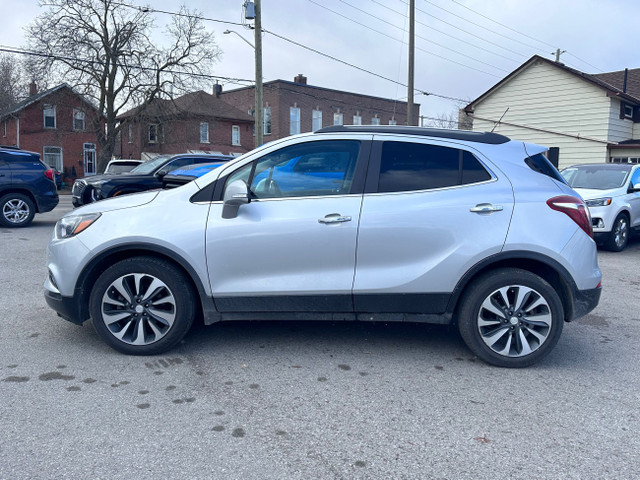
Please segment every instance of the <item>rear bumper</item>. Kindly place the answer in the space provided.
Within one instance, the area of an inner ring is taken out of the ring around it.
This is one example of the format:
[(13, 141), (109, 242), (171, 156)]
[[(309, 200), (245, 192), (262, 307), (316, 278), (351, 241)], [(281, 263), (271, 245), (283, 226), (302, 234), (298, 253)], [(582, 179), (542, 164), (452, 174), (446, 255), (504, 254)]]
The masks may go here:
[(59, 201), (59, 196), (56, 190), (50, 194), (42, 195), (37, 196), (36, 198), (38, 210), (39, 213), (43, 213), (48, 212), (54, 209), (58, 205)]
[(574, 309), (572, 317), (566, 320), (569, 321), (574, 320), (587, 314), (593, 310), (598, 305), (602, 290), (601, 286), (594, 289), (582, 290), (578, 290), (575, 292), (574, 303)]

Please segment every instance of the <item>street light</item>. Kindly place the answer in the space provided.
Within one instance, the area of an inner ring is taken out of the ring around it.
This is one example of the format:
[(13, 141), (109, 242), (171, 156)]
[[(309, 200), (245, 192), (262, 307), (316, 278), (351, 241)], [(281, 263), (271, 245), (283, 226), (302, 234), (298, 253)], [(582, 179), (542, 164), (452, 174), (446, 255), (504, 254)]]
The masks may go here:
[(262, 68), (262, 53), (261, 30), (260, 5), (260, 0), (255, 1), (255, 38), (256, 44), (255, 46), (241, 35), (235, 31), (228, 29), (222, 33), (227, 34), (234, 33), (253, 48), (255, 52), (255, 89), (254, 126), (255, 132), (254, 137), (255, 147), (259, 147), (263, 144), (264, 132), (263, 103)]
[(235, 34), (248, 44), (255, 50), (255, 46), (241, 35), (237, 32), (236, 31), (227, 29), (227, 30), (222, 33), (225, 34), (231, 34), (231, 33)]

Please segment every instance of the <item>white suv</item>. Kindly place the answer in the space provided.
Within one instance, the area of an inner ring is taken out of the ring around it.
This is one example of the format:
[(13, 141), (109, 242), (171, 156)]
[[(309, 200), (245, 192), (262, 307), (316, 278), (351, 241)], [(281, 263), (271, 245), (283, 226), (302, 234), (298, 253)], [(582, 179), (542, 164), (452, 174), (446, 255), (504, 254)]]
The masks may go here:
[(626, 248), (630, 233), (635, 230), (640, 232), (640, 165), (613, 163), (606, 164), (587, 164), (571, 166), (563, 170), (562, 174), (566, 181), (571, 186), (581, 195), (589, 209), (591, 214), (595, 240), (609, 250), (616, 251), (621, 251)]
[(178, 344), (198, 317), (207, 325), (218, 321), (273, 319), (399, 321), (457, 324), (464, 340), (474, 353), (491, 364), (509, 367), (529, 366), (549, 353), (557, 342), (565, 322), (586, 314), (598, 304), (602, 281), (586, 206), (543, 155), (546, 148), (509, 139), (497, 134), (401, 127), (335, 126), (269, 143), (178, 188), (119, 197), (80, 208), (59, 220), (48, 249), (47, 303), (63, 317), (79, 324), (90, 318), (99, 335), (112, 347), (127, 354), (158, 354)]

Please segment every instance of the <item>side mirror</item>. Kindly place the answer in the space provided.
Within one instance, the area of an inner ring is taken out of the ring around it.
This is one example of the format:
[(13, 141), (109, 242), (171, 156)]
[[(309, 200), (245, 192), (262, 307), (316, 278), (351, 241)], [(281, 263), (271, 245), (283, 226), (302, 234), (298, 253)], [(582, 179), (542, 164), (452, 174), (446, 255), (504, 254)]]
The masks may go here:
[(161, 179), (169, 173), (168, 170), (162, 169), (156, 173), (156, 177), (157, 176)]
[(227, 185), (223, 198), (223, 203), (222, 218), (229, 219), (237, 217), (239, 207), (250, 202), (249, 189), (247, 184), (242, 180), (238, 180)]

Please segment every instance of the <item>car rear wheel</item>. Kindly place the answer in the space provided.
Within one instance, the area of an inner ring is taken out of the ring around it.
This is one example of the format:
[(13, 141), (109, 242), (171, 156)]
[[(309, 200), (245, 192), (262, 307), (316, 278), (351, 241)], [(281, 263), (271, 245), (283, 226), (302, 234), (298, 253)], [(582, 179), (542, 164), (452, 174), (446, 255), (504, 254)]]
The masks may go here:
[(32, 199), (23, 194), (15, 193), (11, 193), (0, 197), (0, 225), (7, 227), (13, 227), (15, 228), (24, 227), (30, 224), (34, 217), (36, 208)]
[(608, 239), (604, 245), (607, 250), (619, 252), (625, 249), (627, 245), (629, 237), (629, 219), (623, 212), (617, 216)]
[(118, 262), (103, 272), (95, 283), (90, 296), (90, 312), (95, 329), (102, 339), (113, 348), (125, 354), (140, 355), (152, 355), (164, 352), (175, 346), (186, 334), (192, 326), (195, 314), (195, 296), (190, 284), (184, 274), (172, 264), (163, 260), (146, 257), (136, 257)]
[(528, 271), (517, 269), (501, 269), (484, 274), (467, 287), (458, 315), (458, 325), (460, 333), (466, 344), (479, 358), (493, 365), (503, 367), (525, 367), (533, 364), (545, 357), (554, 348), (563, 329), (564, 316), (562, 303), (554, 288), (542, 278)]

